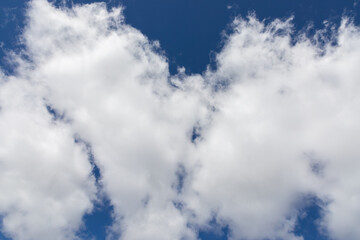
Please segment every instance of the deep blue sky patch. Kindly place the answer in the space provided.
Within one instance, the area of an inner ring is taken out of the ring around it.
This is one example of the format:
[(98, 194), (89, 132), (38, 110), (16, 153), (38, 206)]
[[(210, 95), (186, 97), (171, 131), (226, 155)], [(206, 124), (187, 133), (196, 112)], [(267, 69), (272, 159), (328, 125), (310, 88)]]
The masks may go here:
[[(323, 28), (323, 21), (327, 20), (337, 24), (344, 14), (354, 18), (355, 22), (359, 22), (358, 14), (360, 10), (360, 4), (355, 0), (346, 0), (342, 1), (334, 0), (325, 1), (299, 0), (294, 1), (278, 0), (271, 1), (265, 0), (223, 0), (169, 0), (106, 0), (109, 7), (121, 4), (125, 6), (125, 15), (127, 23), (140, 30), (151, 40), (159, 40), (162, 47), (165, 51), (170, 63), (170, 72), (175, 73), (178, 67), (184, 66), (188, 73), (202, 73), (208, 64), (213, 63), (215, 54), (222, 48), (222, 32), (226, 30), (228, 25), (235, 16), (247, 16), (249, 12), (255, 12), (259, 19), (287, 18), (294, 15), (295, 30), (302, 30), (310, 24), (317, 28)], [(18, 35), (23, 27), (24, 17), (24, 1), (18, 0), (2, 0), (0, 4), (1, 11), (0, 16), (0, 44), (1, 48), (0, 56), (4, 65), (4, 50), (9, 50), (19, 47)], [(101, 1), (81, 0), (73, 0), (72, 3), (88, 3)], [(64, 2), (57, 0), (57, 4)]]
[(324, 203), (320, 200), (314, 197), (311, 197), (303, 200), (306, 202), (302, 204), (304, 206), (299, 209), (299, 214), (296, 225), (294, 231), (295, 235), (299, 236), (303, 236), (304, 240), (325, 240), (330, 239), (326, 236), (326, 232), (321, 230), (320, 221), (322, 217), (322, 214)]
[(77, 234), (85, 239), (90, 239), (94, 238), (97, 240), (105, 240), (107, 235), (112, 225), (113, 221), (113, 207), (110, 201), (107, 197), (103, 197), (101, 202), (95, 204), (93, 212), (84, 216), (84, 224), (85, 224), (84, 228)]

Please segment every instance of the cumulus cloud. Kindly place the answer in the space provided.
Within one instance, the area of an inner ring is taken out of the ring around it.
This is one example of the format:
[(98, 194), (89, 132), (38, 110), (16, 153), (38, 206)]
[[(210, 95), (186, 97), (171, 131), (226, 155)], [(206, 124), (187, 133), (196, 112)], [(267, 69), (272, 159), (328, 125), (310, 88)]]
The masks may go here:
[[(324, 202), (320, 227), (330, 236), (336, 239), (359, 239), (360, 233), (356, 227), (360, 221), (358, 169), (360, 154), (357, 145), (359, 141), (359, 94), (360, 30), (345, 19), (338, 30), (333, 30), (330, 40), (320, 30), (312, 40), (300, 35), (293, 44), (291, 19), (284, 21), (276, 20), (267, 25), (251, 16), (247, 19), (236, 19), (233, 23), (234, 32), (227, 36), (225, 46), (217, 55), (217, 68), (197, 75), (188, 75), (180, 68), (178, 75), (170, 76), (166, 58), (162, 55), (157, 42), (151, 42), (140, 32), (124, 22), (121, 8), (107, 9), (104, 3), (76, 5), (71, 8), (57, 8), (44, 0), (33, 0), (29, 4), (27, 25), (22, 36), (25, 48), (14, 60), (18, 65), (15, 76), (1, 75), (0, 96), (0, 126), (2, 134), (0, 138), (0, 191), (0, 213), (3, 217), (3, 231), (14, 239), (75, 239), (84, 214), (91, 211), (96, 192), (87, 153), (74, 136), (83, 139), (91, 145), (95, 161), (101, 172), (101, 184), (114, 207), (114, 222), (112, 230), (119, 233), (121, 239), (197, 239), (198, 229), (206, 229), (213, 220), (229, 227), (231, 239), (302, 239), (293, 233), (298, 215), (297, 204), (305, 196), (315, 196)], [(62, 118), (56, 120), (49, 112), (46, 106)]]
[(74, 143), (73, 134), (70, 128), (62, 123), (54, 122), (51, 116), (47, 111), (45, 104), (41, 96), (41, 90), (28, 81), (1, 76), (0, 85), (0, 129), (1, 133), (0, 140), (0, 214), (2, 218), (2, 230), (5, 234), (13, 239), (75, 239), (75, 233), (81, 224), (81, 220), (84, 214), (92, 210), (92, 201), (95, 196), (94, 178), (90, 176), (91, 166), (87, 159), (87, 154), (83, 146)]
[[(234, 21), (234, 33), (228, 37), (225, 47), (217, 56), (218, 67), (216, 71), (207, 73), (210, 84), (217, 88), (224, 87), (215, 94), (216, 109), (211, 124), (202, 131), (203, 142), (197, 146), (201, 167), (194, 175), (194, 179), (189, 190), (194, 192), (188, 201), (198, 216), (200, 222), (205, 223), (211, 219), (213, 212), (221, 221), (227, 221), (231, 227), (234, 239), (242, 238), (251, 239), (277, 238), (290, 239), (294, 221), (293, 217), (294, 203), (301, 195), (315, 195), (328, 202), (324, 215), (323, 225), (329, 232), (330, 236), (339, 239), (355, 239), (360, 236), (353, 223), (359, 223), (359, 208), (351, 204), (359, 197), (357, 175), (360, 153), (357, 147), (359, 124), (359, 87), (358, 70), (360, 43), (359, 30), (345, 19), (338, 31), (338, 45), (334, 46), (329, 40), (324, 46), (315, 41), (300, 36), (295, 45), (291, 44), (291, 25), (289, 21), (276, 20), (268, 25), (258, 21), (252, 16), (248, 20), (238, 19)], [(325, 166), (322, 173), (313, 166)]]
[(114, 9), (108, 13), (104, 4), (96, 4), (77, 6), (71, 9), (56, 9), (45, 1), (33, 1), (29, 13), (29, 25), (24, 34), (27, 50), (34, 59), (35, 71), (28, 72), (28, 76), (40, 85), (46, 86), (48, 90), (45, 96), (51, 106), (68, 119), (73, 132), (91, 144), (94, 156), (102, 174), (101, 182), (114, 207), (121, 233), (125, 239), (179, 239), (184, 236), (195, 235), (188, 229), (186, 220), (172, 202), (177, 199), (176, 176), (177, 168), (187, 161), (189, 152), (194, 148), (190, 140), (192, 129), (198, 118), (206, 109), (202, 110), (198, 103), (201, 98), (197, 95), (186, 94), (188, 88), (175, 77), (173, 85), (169, 84), (168, 66), (165, 58), (157, 53), (157, 43), (151, 43), (138, 31), (122, 22), (121, 9)]

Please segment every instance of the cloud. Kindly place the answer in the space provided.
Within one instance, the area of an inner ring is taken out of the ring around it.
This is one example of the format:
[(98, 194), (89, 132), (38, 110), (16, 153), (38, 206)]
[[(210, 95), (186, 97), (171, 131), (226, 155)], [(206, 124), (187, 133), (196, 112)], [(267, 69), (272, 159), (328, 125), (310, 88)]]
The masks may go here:
[(82, 146), (74, 143), (72, 130), (66, 125), (58, 122), (53, 122), (51, 117), (48, 113), (41, 95), (41, 88), (34, 86), (32, 82), (20, 79), (9, 78), (2, 75), (0, 81), (0, 129), (1, 133), (0, 140), (0, 214), (2, 218), (2, 231), (13, 239), (74, 239), (76, 230), (81, 224), (81, 220), (84, 214), (92, 210), (92, 201), (95, 197), (94, 178), (90, 176), (91, 166), (87, 159), (87, 155)]
[(172, 87), (169, 83), (168, 64), (163, 56), (157, 53), (157, 44), (149, 42), (140, 32), (122, 22), (121, 9), (114, 9), (108, 13), (104, 4), (96, 4), (77, 6), (71, 9), (57, 9), (45, 1), (33, 1), (29, 13), (29, 24), (24, 34), (27, 50), (32, 58), (35, 71), (28, 71), (27, 76), (39, 84), (47, 87), (48, 91), (45, 96), (51, 106), (68, 119), (72, 131), (91, 144), (96, 163), (100, 167), (102, 176), (101, 182), (113, 205), (122, 235), (127, 239), (179, 239), (184, 236), (194, 236), (193, 232), (188, 229), (186, 220), (172, 202), (177, 199), (176, 182), (176, 172), (180, 164), (187, 161), (189, 153), (194, 147), (190, 140), (192, 129), (202, 111), (199, 105), (199, 95), (187, 94), (186, 84), (175, 80)]
[[(119, 233), (122, 239), (197, 239), (198, 229), (206, 229), (213, 220), (223, 225), (228, 225), (232, 239), (302, 239), (293, 233), (298, 215), (297, 203), (310, 194), (324, 201), (321, 226), (334, 239), (359, 239), (360, 233), (357, 229), (360, 210), (358, 206), (359, 190), (358, 172), (360, 155), (357, 145), (359, 141), (359, 70), (357, 64), (360, 60), (360, 30), (345, 19), (338, 30), (331, 30), (330, 39), (320, 30), (312, 40), (302, 35), (293, 44), (291, 20), (276, 20), (267, 25), (251, 16), (247, 19), (235, 19), (233, 26), (234, 32), (227, 37), (225, 47), (217, 54), (217, 70), (206, 70), (203, 74), (186, 75), (183, 68), (174, 76), (169, 75), (167, 59), (160, 53), (159, 42), (151, 42), (140, 32), (124, 22), (121, 7), (108, 11), (103, 3), (76, 5), (71, 8), (57, 8), (44, 0), (34, 0), (29, 3), (26, 27), (22, 36), (25, 49), (12, 59), (18, 66), (15, 76), (1, 75), (0, 96), (0, 126), (2, 134), (0, 138), (0, 190), (3, 194), (0, 198), (0, 213), (3, 217), (3, 231), (15, 239), (74, 239), (83, 215), (91, 210), (96, 194), (95, 182), (84, 146), (74, 140), (75, 135), (90, 144), (95, 161), (101, 172), (101, 185), (114, 207), (115, 219), (112, 230)], [(47, 111), (47, 106), (61, 118), (56, 119)]]
[[(294, 203), (299, 196), (316, 195), (329, 203), (324, 213), (323, 227), (329, 231), (329, 235), (337, 239), (355, 239), (360, 236), (354, 223), (358, 223), (359, 208), (352, 204), (359, 196), (356, 170), (359, 166), (360, 153), (357, 147), (360, 114), (358, 110), (359, 100), (358, 68), (360, 44), (359, 29), (344, 19), (338, 31), (338, 45), (334, 46), (328, 41), (324, 46), (301, 36), (293, 46), (290, 35), (292, 27), (290, 22), (277, 20), (267, 25), (250, 16), (248, 20), (238, 19), (233, 22), (234, 33), (229, 36), (223, 50), (217, 56), (218, 67), (216, 71), (207, 73), (207, 77), (215, 89), (221, 89), (215, 93), (215, 106), (217, 110), (213, 115), (211, 124), (202, 131), (203, 141), (197, 146), (201, 166), (194, 176), (188, 192), (193, 192), (187, 201), (197, 214), (198, 221), (204, 224), (212, 218), (214, 213), (217, 218), (228, 223), (231, 227), (234, 239), (240, 238), (251, 239), (277, 238), (290, 239), (294, 224)], [(322, 174), (312, 168), (316, 162), (324, 167)]]

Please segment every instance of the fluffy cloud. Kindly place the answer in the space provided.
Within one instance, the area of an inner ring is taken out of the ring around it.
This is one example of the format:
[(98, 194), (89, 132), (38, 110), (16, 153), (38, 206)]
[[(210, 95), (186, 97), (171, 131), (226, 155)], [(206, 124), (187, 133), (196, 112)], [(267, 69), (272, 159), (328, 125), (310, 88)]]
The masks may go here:
[[(360, 220), (358, 169), (360, 154), (357, 145), (359, 141), (359, 94), (360, 30), (345, 20), (328, 40), (320, 30), (313, 40), (300, 35), (295, 44), (291, 43), (291, 21), (274, 20), (268, 26), (252, 17), (248, 19), (236, 19), (233, 24), (234, 32), (227, 37), (225, 46), (217, 56), (217, 70), (207, 71), (200, 75), (187, 75), (180, 69), (176, 76), (169, 75), (167, 60), (162, 56), (157, 42), (151, 42), (137, 30), (125, 24), (120, 8), (107, 10), (105, 4), (97, 3), (57, 9), (45, 0), (34, 0), (29, 3), (27, 26), (22, 36), (26, 48), (20, 57), (14, 58), (18, 65), (17, 74), (11, 77), (2, 75), (0, 90), (0, 126), (2, 134), (0, 138), (0, 192), (0, 213), (3, 217), (3, 231), (15, 239), (74, 239), (83, 215), (90, 211), (96, 190), (86, 152), (79, 143), (74, 142), (74, 136), (80, 137), (91, 145), (95, 160), (101, 171), (101, 184), (114, 207), (115, 220), (112, 229), (119, 232), (122, 239), (196, 239), (199, 228), (205, 228), (215, 218), (218, 223), (229, 225), (232, 239), (302, 239), (292, 233), (298, 215), (297, 202), (305, 196), (315, 196), (325, 202), (321, 226), (334, 239), (359, 239), (360, 233), (356, 228)], [(53, 120), (46, 107), (50, 106), (63, 118)], [(192, 140), (194, 131), (202, 136)]]
[[(294, 202), (302, 195), (316, 195), (329, 204), (324, 212), (323, 227), (329, 231), (329, 235), (337, 239), (357, 239), (360, 235), (354, 224), (358, 224), (360, 209), (355, 203), (359, 196), (359, 184), (357, 173), (359, 166), (360, 153), (357, 144), (359, 140), (359, 70), (357, 65), (360, 61), (360, 42), (359, 29), (344, 20), (338, 31), (338, 45), (334, 47), (329, 40), (325, 45), (320, 45), (315, 42), (300, 36), (295, 45), (291, 44), (291, 23), (277, 20), (266, 26), (251, 16), (248, 20), (239, 19), (234, 21), (234, 33), (228, 37), (225, 47), (217, 56), (218, 68), (215, 72), (208, 72), (207, 76), (213, 87), (224, 86), (215, 96), (216, 109), (211, 124), (203, 130), (203, 141), (197, 146), (201, 168), (195, 173), (189, 190), (194, 192), (188, 201), (199, 217), (199, 221), (205, 223), (215, 214), (217, 218), (230, 224), (235, 239), (242, 237), (246, 239), (282, 238), (291, 239), (289, 235), (293, 229)], [(316, 37), (320, 40), (322, 36), (320, 31)]]
[(90, 176), (91, 172), (91, 166), (87, 159), (87, 154), (83, 146), (74, 143), (73, 134), (70, 128), (62, 123), (54, 122), (51, 116), (47, 111), (45, 104), (41, 96), (41, 89), (34, 87), (32, 83), (27, 81), (1, 76), (0, 85), (0, 147), (0, 214), (2, 218), (2, 231), (13, 239), (55, 239), (59, 240), (66, 239), (75, 239), (75, 233), (81, 224), (81, 220), (84, 214), (92, 209), (92, 200), (95, 196), (94, 178)]
[[(121, 9), (114, 9), (108, 13), (104, 4), (95, 4), (80, 6), (65, 10), (57, 9), (45, 1), (34, 1), (29, 12), (30, 22), (24, 36), (29, 51), (34, 57), (35, 71), (29, 71), (28, 76), (41, 85), (47, 86), (48, 90), (46, 97), (53, 108), (65, 115), (75, 133), (91, 144), (94, 155), (102, 174), (102, 183), (106, 192), (115, 208), (116, 216), (120, 223), (120, 231), (125, 239), (179, 239), (184, 236), (195, 235), (188, 229), (186, 220), (172, 202), (177, 199), (177, 168), (186, 162), (193, 146), (190, 140), (192, 129), (202, 111), (198, 103), (201, 99), (196, 95), (186, 94), (186, 84), (178, 81), (179, 76), (173, 79), (175, 87), (169, 84), (168, 66), (165, 58), (157, 53), (157, 43), (151, 43), (138, 31), (122, 22)], [(42, 16), (40, 21), (37, 16)]]

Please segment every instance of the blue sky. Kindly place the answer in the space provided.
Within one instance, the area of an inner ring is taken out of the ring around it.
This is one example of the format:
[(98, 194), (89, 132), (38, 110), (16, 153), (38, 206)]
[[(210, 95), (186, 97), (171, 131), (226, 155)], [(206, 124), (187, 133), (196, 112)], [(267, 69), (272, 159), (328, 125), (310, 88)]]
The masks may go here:
[[(36, 78), (48, 79), (50, 85), (45, 89), (50, 89), (50, 93), (44, 94), (42, 90), (34, 90), (32, 99), (43, 99), (45, 108), (40, 110), (28, 106), (25, 100), (19, 100), (21, 106), (19, 115), (29, 113), (29, 119), (36, 113), (48, 122), (51, 122), (58, 127), (44, 127), (44, 142), (52, 131), (62, 137), (62, 132), (69, 132), (64, 138), (70, 139), (59, 143), (59, 147), (64, 145), (65, 151), (75, 151), (65, 156), (77, 156), (77, 149), (81, 149), (83, 156), (78, 159), (87, 159), (87, 163), (75, 160), (80, 169), (88, 169), (74, 173), (74, 178), (69, 182), (69, 186), (80, 189), (73, 191), (88, 197), (78, 201), (84, 201), (84, 207), (79, 209), (74, 216), (70, 213), (66, 216), (72, 216), (69, 221), (78, 227), (58, 227), (62, 229), (71, 229), (64, 235), (57, 227), (52, 228), (55, 234), (59, 234), (59, 239), (70, 239), (77, 236), (83, 239), (93, 239), (100, 240), (108, 238), (113, 239), (141, 239), (137, 233), (137, 224), (144, 226), (145, 230), (138, 230), (145, 233), (149, 228), (153, 230), (155, 226), (163, 224), (164, 228), (159, 228), (160, 232), (166, 230), (166, 225), (158, 219), (170, 217), (169, 223), (173, 221), (182, 226), (173, 231), (175, 235), (164, 233), (164, 236), (183, 236), (178, 239), (188, 239), (197, 238), (202, 240), (227, 239), (257, 239), (261, 240), (274, 239), (286, 239), (292, 237), (301, 237), (305, 240), (321, 240), (340, 239), (345, 236), (356, 239), (358, 232), (349, 230), (331, 217), (336, 216), (354, 220), (356, 225), (358, 219), (356, 216), (358, 209), (353, 209), (344, 207), (345, 211), (340, 211), (346, 201), (347, 193), (355, 199), (359, 196), (351, 189), (344, 193), (337, 189), (343, 184), (340, 176), (348, 176), (348, 170), (352, 175), (351, 168), (336, 175), (335, 166), (351, 166), (351, 160), (356, 161), (358, 156), (351, 143), (354, 137), (350, 133), (346, 135), (348, 128), (355, 129), (357, 125), (350, 121), (332, 122), (323, 124), (330, 128), (334, 128), (334, 134), (328, 136), (342, 136), (349, 139), (349, 154), (341, 151), (333, 152), (332, 148), (341, 148), (339, 143), (330, 141), (329, 145), (323, 145), (324, 140), (329, 139), (327, 134), (331, 130), (323, 130), (321, 125), (333, 109), (323, 110), (328, 107), (327, 102), (332, 102), (335, 109), (340, 109), (343, 105), (349, 107), (342, 111), (347, 114), (346, 109), (352, 110), (353, 115), (345, 115), (344, 119), (357, 119), (356, 110), (356, 101), (341, 101), (348, 98), (336, 93), (332, 94), (331, 90), (318, 95), (323, 96), (325, 100), (318, 100), (316, 93), (308, 89), (317, 89), (318, 85), (312, 83), (295, 85), (302, 90), (299, 99), (303, 102), (313, 98), (314, 104), (314, 110), (308, 105), (297, 105), (298, 101), (291, 102), (293, 107), (280, 103), (276, 100), (272, 101), (266, 98), (267, 89), (273, 89), (270, 84), (264, 83), (261, 88), (257, 85), (253, 88), (247, 85), (249, 94), (260, 91), (259, 95), (248, 96), (246, 91), (239, 87), (233, 82), (247, 82), (241, 78), (243, 72), (250, 79), (267, 79), (267, 75), (280, 79), (297, 78), (300, 72), (306, 72), (309, 79), (315, 76), (324, 76), (328, 79), (334, 79), (334, 86), (341, 86), (342, 77), (347, 75), (346, 67), (340, 67), (347, 65), (346, 58), (350, 53), (347, 49), (337, 55), (338, 63), (344, 63), (338, 67), (326, 62), (318, 65), (326, 69), (310, 74), (311, 65), (307, 66), (299, 60), (304, 67), (286, 72), (289, 66), (296, 65), (298, 59), (303, 59), (303, 52), (320, 50), (321, 46), (304, 45), (301, 51), (294, 47), (300, 34), (304, 34), (309, 39), (315, 40), (314, 36), (322, 29), (326, 28), (325, 20), (335, 29), (325, 32), (319, 42), (329, 47), (331, 53), (334, 44), (329, 44), (327, 37), (331, 38), (331, 34), (337, 31), (344, 17), (350, 17), (354, 26), (358, 26), (360, 22), (358, 14), (360, 10), (360, 2), (352, 0), (339, 1), (335, 0), (323, 1), (298, 0), (294, 1), (276, 0), (272, 1), (256, 0), (245, 0), (241, 1), (229, 0), (120, 0), (107, 0), (106, 5), (108, 12), (114, 7), (122, 6), (125, 23), (120, 23), (130, 29), (125, 33), (119, 30), (125, 36), (129, 32), (135, 35), (118, 42), (121, 49), (113, 55), (106, 44), (118, 44), (110, 38), (109, 42), (99, 43), (92, 39), (86, 41), (93, 36), (91, 31), (83, 33), (79, 29), (79, 38), (68, 42), (68, 38), (59, 35), (59, 39), (51, 35), (51, 26), (44, 26), (35, 21), (44, 18), (36, 13), (43, 13), (39, 6), (32, 7), (36, 10), (29, 13), (30, 4), (26, 1), (14, 0), (2, 0), (0, 4), (0, 69), (5, 74), (0, 74), (3, 83), (11, 82), (13, 78), (35, 79), (29, 81), (31, 87), (48, 84), (43, 82), (36, 84)], [(149, 91), (143, 90), (135, 91), (132, 85), (119, 87), (119, 92), (111, 89), (111, 84), (105, 87), (107, 79), (112, 79), (112, 75), (120, 74), (125, 79), (138, 79), (136, 71), (140, 72), (144, 82), (149, 81), (154, 84), (154, 92), (158, 91), (159, 96), (171, 96), (173, 90), (163, 90), (165, 86), (152, 79), (167, 79), (166, 82), (171, 82), (176, 89), (182, 89), (179, 95), (174, 94), (174, 98), (166, 100), (166, 104), (157, 106), (159, 101), (151, 97), (146, 97)], [(278, 39), (290, 37), (292, 42), (285, 46), (283, 58), (287, 58), (286, 52), (295, 57), (288, 62), (284, 61), (277, 65), (255, 57), (259, 50), (262, 57), (268, 53), (276, 52), (276, 47), (272, 46), (269, 51), (265, 50), (269, 46), (267, 42), (257, 47), (256, 39), (265, 35), (278, 44), (284, 43)], [(32, 236), (46, 236), (47, 233), (39, 233), (30, 229), (28, 237), (20, 231), (14, 230), (13, 226), (26, 229), (30, 227), (25, 223), (11, 225), (11, 220), (6, 220), (6, 224), (2, 224), (0, 239), (12, 239), (17, 240), (36, 239)], [(66, 62), (86, 56), (88, 50), (84, 51), (84, 55), (76, 55), (77, 49), (81, 49), (81, 44), (72, 49), (71, 42), (82, 41), (82, 37), (85, 39), (83, 43), (86, 50), (89, 42), (89, 56), (98, 56), (99, 62), (89, 62), (89, 66), (95, 66), (99, 71), (91, 70), (86, 61), (81, 59), (80, 64), (74, 60), (75, 71)], [(289, 152), (285, 150), (283, 154), (274, 153), (281, 149), (287, 149), (280, 138), (289, 139), (293, 137), (290, 132), (292, 128), (286, 128), (287, 123), (291, 121), (305, 123), (298, 128), (304, 130), (308, 135), (294, 134), (300, 140), (289, 147)], [(10, 219), (13, 209), (19, 208), (25, 216), (28, 210), (20, 203), (16, 205), (9, 204), (4, 199), (4, 205), (0, 200), (0, 210), (1, 222), (6, 218)], [(92, 108), (97, 102), (111, 94), (115, 94), (112, 100), (121, 102), (121, 106), (112, 107), (111, 113), (102, 109)], [(237, 174), (241, 175), (242, 169), (246, 169), (251, 164), (245, 160), (236, 159), (248, 158), (260, 162), (242, 173), (254, 171), (255, 178), (251, 175), (244, 179), (237, 179)], [(266, 27), (276, 19), (286, 22), (292, 16), (291, 26), (278, 27), (279, 32), (273, 33), (270, 27)], [(222, 162), (215, 164), (216, 160), (212, 160), (212, 156), (222, 156), (229, 159), (229, 168), (222, 173), (213, 170), (222, 167)], [(14, 167), (6, 162), (0, 163), (5, 165), (4, 175), (14, 172), (21, 178), (25, 174), (20, 167)], [(124, 54), (122, 49), (130, 49), (134, 56), (138, 56), (139, 62), (122, 66), (122, 62), (127, 62), (128, 55)], [(257, 20), (254, 25), (246, 25), (246, 19), (239, 23), (233, 23), (234, 19), (241, 17), (245, 19), (250, 14), (255, 14)], [(66, 7), (71, 8), (76, 5), (89, 4), (101, 1), (81, 0), (65, 1)], [(258, 198), (262, 198), (258, 206), (260, 210), (270, 202), (269, 207), (264, 207), (264, 216), (252, 210), (251, 201), (257, 202)], [(250, 39), (250, 46), (255, 46), (253, 52), (247, 52), (246, 41), (242, 42), (242, 34)], [(298, 152), (301, 160), (292, 167), (294, 163), (287, 163), (295, 155), (291, 151)], [(358, 41), (358, 35), (349, 35), (344, 34), (344, 39), (350, 39), (348, 45)], [(75, 84), (78, 78), (91, 78), (96, 75), (93, 85), (88, 86), (84, 79)], [(285, 86), (289, 83), (285, 80), (280, 85), (282, 94), (293, 91)], [(15, 181), (13, 185), (5, 185), (4, 189), (9, 189), (14, 185), (14, 192), (21, 192), (21, 187)], [(9, 90), (1, 85), (5, 89), (2, 96), (14, 96), (11, 92), (7, 95), (7, 91), (18, 91), (19, 98), (24, 95), (20, 90)], [(269, 141), (267, 133), (279, 132), (279, 139)], [(22, 136), (21, 127), (15, 126), (11, 136)], [(142, 185), (133, 183), (145, 175), (150, 177)], [(5, 97), (2, 103), (0, 100), (0, 119), (2, 106), (13, 106), (5, 101), (12, 100)], [(216, 85), (225, 91), (217, 97), (213, 97), (218, 90), (205, 90), (209, 88), (217, 89)], [(236, 106), (238, 102), (234, 96), (238, 99), (247, 99), (248, 103)], [(339, 163), (338, 158), (350, 159), (348, 165)], [(123, 121), (124, 126), (130, 126), (128, 131), (116, 127)], [(46, 159), (52, 159), (54, 150), (44, 154)], [(39, 194), (35, 199), (42, 199), (47, 198), (47, 192)], [(55, 6), (63, 7), (64, 1), (52, 1)], [(69, 84), (56, 84), (64, 78), (69, 78)], [(273, 110), (273, 114), (267, 115), (266, 111), (262, 112), (262, 107)], [(138, 221), (149, 216), (157, 221), (149, 220), (144, 223)], [(94, 85), (100, 89), (94, 92), (91, 99), (86, 97), (91, 94)], [(160, 202), (174, 203), (169, 210)], [(297, 109), (300, 113), (304, 108), (304, 115), (296, 115), (291, 109)], [(167, 143), (174, 141), (179, 150), (172, 152), (173, 145)], [(29, 145), (36, 149), (43, 144), (34, 142)], [(117, 67), (111, 67), (114, 62), (118, 64), (122, 72), (117, 74)], [(116, 176), (125, 175), (129, 172), (134, 174), (117, 180)], [(273, 173), (272, 177), (267, 178), (268, 174), (263, 172), (263, 168)], [(250, 152), (237, 152), (237, 148), (247, 148)], [(14, 146), (22, 146), (22, 141), (15, 140)], [(201, 88), (197, 85), (197, 81), (203, 82), (206, 87)], [(65, 165), (59, 163), (60, 168), (65, 171), (69, 171)], [(267, 188), (281, 189), (270, 194)], [(51, 54), (57, 57), (47, 59), (47, 50)], [(94, 46), (98, 46), (99, 51), (95, 53), (91, 52)], [(353, 81), (343, 85), (351, 88), (351, 84), (357, 85)], [(200, 131), (195, 140), (193, 129)], [(4, 159), (12, 159), (12, 155), (0, 156)], [(59, 19), (59, 25), (63, 24), (60, 14), (56, 15)], [(130, 187), (121, 184), (128, 179)], [(350, 72), (349, 76), (355, 77), (358, 72)], [(282, 111), (292, 116), (283, 118)], [(155, 136), (149, 137), (152, 129), (156, 132)], [(173, 157), (177, 160), (171, 160), (169, 164), (165, 159)], [(140, 199), (142, 203), (141, 207), (134, 203)], [(280, 32), (293, 29), (288, 35)], [(317, 65), (317, 58), (308, 57)], [(132, 121), (139, 121), (138, 125), (131, 126)], [(50, 173), (48, 182), (55, 181)], [(132, 71), (132, 65), (140, 64), (136, 69)], [(239, 122), (248, 128), (237, 127)], [(162, 186), (164, 181), (167, 181), (168, 188)], [(160, 208), (166, 208), (166, 213), (161, 213)], [(284, 69), (275, 73), (271, 69)], [(95, 71), (88, 75), (82, 73), (88, 71)], [(183, 101), (184, 105), (178, 106), (177, 102)], [(182, 140), (186, 134), (189, 142)], [(243, 143), (244, 139), (252, 139), (247, 143)], [(269, 230), (246, 230), (260, 228)], [(348, 94), (357, 94), (355, 89)], [(29, 139), (34, 139), (30, 130)], [(282, 176), (276, 181), (272, 182), (277, 176)], [(71, 212), (71, 208), (64, 208), (67, 212)], [(258, 197), (243, 197), (242, 194), (252, 196)], [(141, 40), (143, 35), (149, 40)], [(249, 56), (241, 61), (241, 56)], [(227, 87), (235, 91), (227, 92)], [(34, 180), (34, 190), (38, 186)], [(81, 14), (77, 13), (79, 17), (81, 26)], [(68, 52), (67, 43), (72, 50)], [(263, 28), (255, 24), (264, 24)], [(44, 64), (53, 61), (53, 65)], [(280, 202), (285, 204), (282, 210)], [(159, 41), (159, 48), (154, 41)], [(319, 87), (320, 92), (326, 87)], [(242, 204), (246, 207), (236, 208)], [(159, 213), (160, 217), (151, 215)], [(273, 146), (272, 141), (279, 143)], [(265, 177), (264, 181), (256, 180)], [(119, 100), (117, 96), (125, 96)], [(221, 190), (213, 190), (220, 186)], [(23, 63), (30, 59), (29, 64)], [(216, 141), (223, 143), (218, 146)], [(48, 42), (46, 33), (50, 36)], [(42, 49), (42, 39), (45, 44)], [(25, 61), (19, 61), (16, 56)], [(21, 166), (26, 166), (19, 160)], [(93, 177), (87, 179), (87, 174)], [(340, 185), (332, 184), (338, 181)], [(277, 217), (271, 217), (272, 212)], [(138, 30), (142, 33), (137, 33), (134, 29)], [(335, 35), (342, 35), (338, 31)], [(20, 126), (27, 125), (20, 122)], [(74, 142), (70, 137), (74, 135)], [(228, 140), (232, 144), (225, 144)], [(299, 148), (306, 145), (306, 149)], [(15, 204), (15, 200), (8, 201)], [(249, 109), (244, 112), (240, 109)], [(316, 136), (325, 136), (320, 139)], [(164, 199), (157, 196), (166, 196)], [(46, 28), (42, 33), (41, 28)], [(31, 192), (28, 199), (32, 198)], [(102, 7), (96, 7), (96, 11)], [(303, 86), (311, 86), (315, 86), (308, 88)], [(346, 93), (346, 89), (340, 93)], [(194, 106), (200, 106), (197, 110)], [(234, 211), (230, 210), (234, 205)], [(143, 47), (137, 48), (138, 44)], [(333, 58), (329, 57), (331, 63)], [(168, 171), (174, 173), (169, 175)], [(253, 36), (252, 32), (258, 35)], [(266, 129), (261, 133), (261, 129)], [(150, 158), (148, 162), (144, 160)], [(127, 159), (123, 162), (122, 158)]]
[[(205, 70), (207, 65), (213, 63), (214, 54), (222, 48), (222, 32), (228, 30), (228, 26), (235, 16), (247, 16), (249, 12), (255, 12), (259, 19), (265, 19), (269, 21), (275, 18), (287, 18), (294, 15), (293, 23), (298, 32), (310, 25), (314, 25), (314, 29), (321, 29), (325, 20), (338, 24), (343, 14), (353, 17), (355, 22), (359, 22), (358, 14), (360, 7), (357, 1), (351, 0), (339, 1), (335, 0), (327, 1), (272, 1), (257, 0), (253, 1), (236, 1), (232, 0), (220, 1), (208, 1), (204, 0), (194, 1), (189, 0), (183, 1), (156, 0), (152, 1), (140, 0), (106, 0), (108, 7), (121, 5), (125, 6), (125, 13), (126, 22), (141, 31), (152, 40), (159, 40), (164, 51), (169, 60), (170, 69), (174, 74), (178, 66), (185, 66), (189, 73), (199, 73)], [(17, 46), (16, 41), (23, 27), (24, 15), (26, 1), (14, 0), (4, 0), (1, 4), (2, 13), (1, 17), (2, 27), (0, 28), (1, 40), (4, 44), (3, 48), (11, 49)], [(76, 0), (72, 3), (91, 3), (97, 1)], [(4, 57), (3, 49), (0, 56)]]

